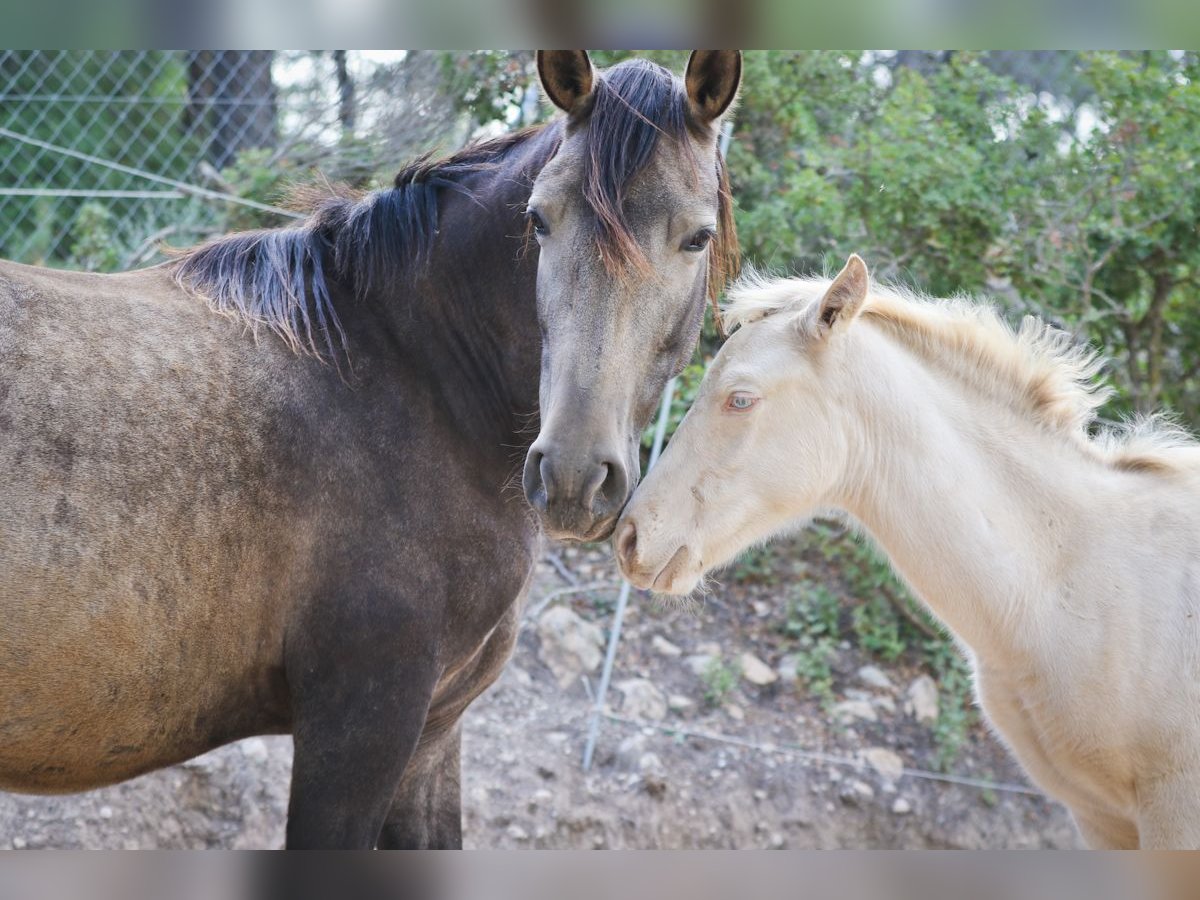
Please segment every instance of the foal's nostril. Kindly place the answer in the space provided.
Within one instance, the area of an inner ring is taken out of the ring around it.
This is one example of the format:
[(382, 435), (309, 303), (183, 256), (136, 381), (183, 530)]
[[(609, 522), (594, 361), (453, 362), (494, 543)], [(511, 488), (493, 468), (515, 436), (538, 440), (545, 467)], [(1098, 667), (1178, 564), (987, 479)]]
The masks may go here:
[(623, 569), (630, 570), (635, 560), (637, 548), (637, 533), (635, 524), (632, 520), (628, 520), (620, 526), (615, 542), (615, 548), (619, 563)]

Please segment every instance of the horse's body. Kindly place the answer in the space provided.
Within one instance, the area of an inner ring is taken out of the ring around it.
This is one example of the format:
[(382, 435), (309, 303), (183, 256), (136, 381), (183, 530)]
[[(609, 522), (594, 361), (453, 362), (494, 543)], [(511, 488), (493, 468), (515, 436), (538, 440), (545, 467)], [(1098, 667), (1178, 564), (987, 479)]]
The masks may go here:
[[(164, 266), (121, 275), (75, 274), (0, 263), (0, 788), (36, 792), (77, 791), (121, 780), (251, 734), (292, 732), (295, 744), (288, 846), (455, 846), (460, 842), (458, 720), (466, 705), (493, 681), (509, 654), (541, 533), (536, 519), (513, 486), (538, 407), (543, 354), (537, 305), (539, 254), (526, 237), (524, 205), (547, 162), (604, 121), (578, 111), (571, 119), (403, 171), (393, 190), (362, 199), (328, 199), (301, 228), (223, 238)], [(661, 117), (688, 100), (678, 79), (639, 63), (596, 88), (616, 93), (638, 86), (625, 114), (664, 134)], [(662, 285), (668, 329), (700, 314), (692, 298), (706, 273), (689, 268), (687, 281)], [(615, 178), (662, 178), (688, 149), (666, 139), (638, 171), (616, 171)], [(585, 307), (602, 290), (615, 310), (616, 278), (576, 276), (572, 300)], [(667, 376), (635, 365), (622, 391), (639, 393)], [(706, 203), (716, 217), (715, 164)], [(572, 520), (603, 528), (592, 509)]]
[(867, 296), (866, 270), (856, 258), (836, 281), (795, 280), (748, 288), (731, 312), (743, 325), (722, 351), (669, 450), (631, 502), (618, 532), (624, 566), (638, 581), (677, 593), (742, 547), (821, 507), (847, 511), (877, 539), (899, 571), (969, 652), (982, 709), (1036, 782), (1070, 807), (1088, 843), (1103, 847), (1200, 847), (1200, 447), (1175, 430), (1152, 425), (1093, 438), (1086, 430), (1103, 395), (1090, 384), (1096, 360), (1032, 320), (1016, 338), (985, 309), (934, 305), (881, 291)]

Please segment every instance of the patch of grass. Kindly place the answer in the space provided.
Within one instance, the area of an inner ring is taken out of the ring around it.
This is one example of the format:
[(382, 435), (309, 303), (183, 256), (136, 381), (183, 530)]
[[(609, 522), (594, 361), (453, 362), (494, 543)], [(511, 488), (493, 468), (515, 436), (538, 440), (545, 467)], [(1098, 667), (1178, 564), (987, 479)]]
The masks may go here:
[(730, 581), (741, 584), (756, 584), (775, 585), (779, 583), (780, 557), (774, 544), (765, 544), (751, 547), (740, 555), (730, 569)]
[(896, 660), (909, 648), (901, 619), (889, 601), (876, 593), (854, 609), (852, 615), (852, 626), (860, 647), (891, 663)]
[(702, 677), (705, 686), (704, 695), (705, 701), (712, 706), (717, 706), (723, 703), (736, 686), (739, 674), (734, 666), (729, 665), (721, 658), (717, 657), (711, 660), (705, 670)]
[(939, 688), (939, 715), (933, 729), (937, 750), (937, 766), (945, 772), (958, 757), (971, 729), (979, 719), (973, 704), (973, 692), (970, 668), (949, 638), (925, 641), (925, 658), (934, 672)]
[(836, 595), (822, 584), (807, 584), (794, 589), (788, 599), (786, 618), (780, 630), (795, 641), (792, 655), (798, 677), (810, 693), (818, 698), (824, 707), (829, 707), (834, 699), (831, 662), (836, 655), (839, 636), (840, 603)]

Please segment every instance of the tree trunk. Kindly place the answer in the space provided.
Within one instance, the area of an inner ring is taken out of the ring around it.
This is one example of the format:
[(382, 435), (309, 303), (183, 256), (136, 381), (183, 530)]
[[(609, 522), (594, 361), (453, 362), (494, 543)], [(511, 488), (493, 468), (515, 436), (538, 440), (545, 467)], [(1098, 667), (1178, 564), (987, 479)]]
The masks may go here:
[(206, 156), (216, 169), (221, 170), (234, 162), (239, 152), (248, 148), (275, 146), (277, 139), (277, 114), (276, 91), (271, 72), (274, 51), (192, 51), (188, 55), (189, 120), (191, 124), (204, 123), (207, 127)]
[(333, 54), (337, 77), (339, 101), (339, 119), (345, 137), (352, 137), (356, 122), (356, 106), (355, 85), (347, 69), (346, 50), (335, 50)]

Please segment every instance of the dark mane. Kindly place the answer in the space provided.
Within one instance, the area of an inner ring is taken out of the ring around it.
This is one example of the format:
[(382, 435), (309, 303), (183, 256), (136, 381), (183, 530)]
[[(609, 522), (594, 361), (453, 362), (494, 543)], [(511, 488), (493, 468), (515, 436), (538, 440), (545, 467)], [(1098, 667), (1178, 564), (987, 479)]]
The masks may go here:
[[(561, 130), (555, 125), (534, 127), (472, 145), (442, 160), (424, 156), (401, 170), (390, 189), (359, 195), (344, 192), (321, 196), (309, 203), (310, 216), (295, 226), (228, 235), (182, 253), (172, 264), (175, 281), (186, 290), (205, 298), (214, 310), (275, 332), (295, 351), (335, 356), (335, 346), (346, 347), (346, 336), (332, 301), (327, 278), (351, 287), (359, 298), (407, 273), (428, 260), (438, 225), (440, 191), (452, 190), (474, 197), (464, 180), (497, 165), (509, 151), (550, 127), (556, 138), (547, 144), (542, 164), (556, 151)], [(642, 60), (629, 60), (606, 71), (597, 79), (587, 117), (584, 195), (594, 213), (598, 247), (610, 272), (637, 270), (647, 265), (624, 214), (625, 188), (649, 163), (664, 134), (689, 158), (687, 98), (682, 82), (661, 66)], [(737, 272), (738, 247), (724, 162), (718, 159), (719, 197), (718, 234), (709, 251), (708, 289), (714, 305), (727, 279)]]
[[(352, 286), (361, 298), (411, 264), (427, 261), (438, 225), (438, 194), (444, 188), (472, 195), (463, 182), (468, 176), (494, 167), (508, 151), (542, 129), (523, 129), (490, 141), (473, 144), (440, 161), (424, 155), (399, 172), (392, 188), (361, 195), (334, 188), (332, 195), (308, 195), (309, 217), (292, 227), (246, 232), (223, 237), (182, 253), (173, 264), (175, 281), (185, 289), (205, 298), (215, 310), (270, 329), (295, 350), (320, 354), (315, 333), (319, 332), (326, 351), (334, 355), (334, 334), (344, 349), (346, 338), (330, 296), (327, 276)], [(331, 261), (333, 272), (325, 272), (326, 261)]]

